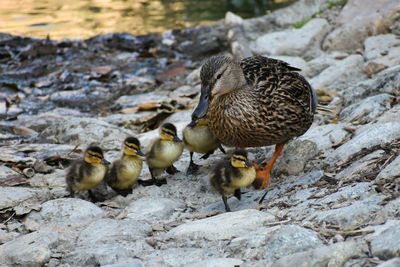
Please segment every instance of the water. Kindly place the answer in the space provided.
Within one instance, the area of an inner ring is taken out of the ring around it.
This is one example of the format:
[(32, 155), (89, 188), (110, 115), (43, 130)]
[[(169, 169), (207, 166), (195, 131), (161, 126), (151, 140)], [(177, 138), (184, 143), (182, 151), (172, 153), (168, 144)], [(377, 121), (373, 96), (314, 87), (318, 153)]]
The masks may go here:
[(43, 38), (50, 34), (51, 39), (72, 38), (87, 38), (99, 34), (114, 32), (128, 32), (135, 35), (144, 34), (152, 32), (163, 32), (169, 29), (183, 28), (201, 24), (212, 23), (224, 17), (227, 11), (231, 11), (245, 18), (264, 15), (271, 11), (287, 5), (297, 0), (0, 0), (0, 31), (17, 35), (40, 37)]

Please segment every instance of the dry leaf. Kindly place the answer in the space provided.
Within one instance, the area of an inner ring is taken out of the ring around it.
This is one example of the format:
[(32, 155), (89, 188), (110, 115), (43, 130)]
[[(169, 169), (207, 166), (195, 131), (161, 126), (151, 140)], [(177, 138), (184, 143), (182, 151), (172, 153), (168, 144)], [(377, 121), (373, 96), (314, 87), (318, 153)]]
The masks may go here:
[(13, 175), (8, 177), (0, 179), (0, 186), (15, 186), (20, 185), (29, 184), (29, 182), (25, 177), (18, 175)]

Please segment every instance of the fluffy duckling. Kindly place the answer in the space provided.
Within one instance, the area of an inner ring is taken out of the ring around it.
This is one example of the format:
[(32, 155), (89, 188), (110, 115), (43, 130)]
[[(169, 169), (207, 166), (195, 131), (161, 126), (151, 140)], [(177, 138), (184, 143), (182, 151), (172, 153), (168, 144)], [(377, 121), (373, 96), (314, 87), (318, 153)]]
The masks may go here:
[(186, 148), (190, 153), (190, 163), (187, 170), (186, 175), (193, 174), (201, 167), (193, 162), (193, 156), (194, 152), (205, 154), (200, 158), (206, 159), (213, 153), (215, 149), (219, 148), (224, 154), (225, 152), (222, 147), (220, 142), (217, 138), (211, 131), (208, 126), (207, 119), (203, 118), (197, 120), (193, 120), (184, 128), (183, 133), (183, 141)]
[(178, 160), (181, 155), (183, 151), (183, 144), (181, 139), (177, 136), (177, 132), (176, 128), (173, 124), (169, 123), (164, 123), (160, 128), (160, 138), (154, 140), (150, 146), (149, 150), (146, 154), (146, 159), (152, 179), (150, 183), (142, 182), (143, 185), (148, 185), (155, 184), (159, 186), (166, 183), (166, 181), (156, 180), (155, 175), (159, 174), (163, 171), (166, 170), (169, 174), (173, 174), (177, 172), (177, 170), (173, 165), (174, 162)]
[(66, 181), (71, 197), (73, 197), (76, 191), (84, 190), (88, 190), (90, 198), (91, 198), (93, 202), (97, 200), (91, 191), (91, 190), (102, 182), (107, 172), (108, 168), (108, 164), (111, 164), (104, 157), (103, 150), (99, 147), (94, 145), (90, 145), (86, 150), (83, 158), (74, 162), (68, 170), (66, 176)]
[(222, 195), (222, 199), (224, 203), (226, 211), (231, 211), (228, 205), (227, 200), (227, 196), (233, 193), (235, 197), (240, 200), (241, 196), (240, 188), (245, 187), (253, 183), (256, 177), (256, 169), (248, 159), (248, 153), (244, 150), (237, 150), (233, 152), (230, 161), (223, 161), (217, 164), (213, 170), (210, 175), (210, 183), (214, 190), (218, 191)]
[(112, 166), (106, 176), (106, 181), (109, 186), (115, 191), (121, 195), (125, 196), (132, 193), (132, 187), (137, 181), (142, 169), (143, 161), (141, 156), (145, 156), (141, 150), (140, 143), (138, 139), (134, 137), (127, 137), (124, 141), (122, 146), (123, 154), (121, 158), (113, 162)]

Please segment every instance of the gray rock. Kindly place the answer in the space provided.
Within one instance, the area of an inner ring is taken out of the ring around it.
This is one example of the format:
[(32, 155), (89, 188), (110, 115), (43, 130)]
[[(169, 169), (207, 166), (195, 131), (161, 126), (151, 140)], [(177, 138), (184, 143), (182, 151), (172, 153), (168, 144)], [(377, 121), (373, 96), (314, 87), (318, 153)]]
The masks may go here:
[(393, 178), (397, 176), (400, 176), (400, 156), (398, 156), (389, 164), (380, 172), (376, 178), (377, 180), (382, 179), (388, 179)]
[(20, 234), (16, 232), (9, 232), (5, 230), (1, 229), (0, 230), (0, 245), (13, 240), (19, 236)]
[(185, 203), (180, 200), (176, 200), (165, 198), (143, 197), (143, 198), (133, 201), (124, 209), (127, 213), (127, 218), (138, 220), (142, 220), (150, 222), (156, 220), (168, 219), (176, 210), (185, 208)]
[(42, 204), (42, 209), (38, 212), (31, 212), (26, 218), (24, 222), (26, 227), (31, 230), (44, 229), (51, 229), (58, 232), (63, 232), (66, 228), (70, 227), (74, 228), (81, 227), (97, 219), (101, 218), (106, 215), (103, 210), (90, 202), (75, 198), (63, 198), (59, 199), (51, 200)]
[(375, 267), (396, 267), (400, 266), (400, 257), (396, 257), (396, 258), (391, 259), (382, 263), (379, 264)]
[(364, 63), (364, 58), (360, 55), (351, 55), (343, 59), (338, 61), (334, 64), (324, 70), (316, 76), (309, 81), (311, 85), (315, 88), (324, 88), (326, 87), (334, 89), (341, 89), (339, 90), (347, 89), (348, 86), (360, 81), (366, 78), (366, 74), (363, 67)]
[(57, 233), (48, 231), (38, 231), (32, 233), (21, 236), (14, 240), (6, 243), (0, 246), (0, 265), (5, 266), (42, 266), (50, 259), (51, 255), (51, 250), (57, 243), (59, 238)]
[(51, 196), (48, 190), (43, 188), (37, 188), (37, 189), (21, 187), (0, 187), (0, 210), (11, 208), (16, 212), (16, 215), (21, 215), (25, 214), (29, 212), (33, 209), (38, 210), (40, 209), (40, 204), (44, 201), (51, 198)]
[(263, 227), (249, 233), (233, 239), (227, 247), (227, 251), (229, 251), (232, 256), (240, 256), (244, 259), (261, 259), (267, 262), (273, 262), (286, 255), (311, 249), (323, 245), (322, 241), (318, 238), (318, 233), (312, 230), (301, 227), (297, 225), (285, 225), (281, 226), (277, 226), (268, 228)]
[(208, 259), (198, 262), (186, 264), (185, 266), (190, 267), (201, 267), (205, 266), (210, 267), (231, 267), (240, 266), (243, 262), (242, 260), (235, 258), (210, 258), (212, 259)]
[(387, 153), (383, 150), (377, 150), (373, 152), (352, 163), (351, 165), (341, 171), (336, 175), (335, 179), (342, 180), (350, 180), (356, 176), (363, 176), (363, 174), (366, 174), (371, 171), (371, 167), (376, 166), (376, 161), (381, 158)]
[(400, 90), (400, 67), (399, 65), (384, 70), (379, 73), (372, 79), (366, 80), (356, 84), (355, 86), (351, 85), (344, 91), (342, 93), (343, 98), (345, 106), (354, 103), (363, 99), (369, 96), (374, 95), (381, 93), (387, 93), (391, 94), (397, 90)]
[(372, 214), (377, 212), (382, 208), (378, 203), (384, 199), (384, 195), (374, 195), (363, 200), (354, 202), (352, 205), (335, 209), (323, 211), (316, 212), (306, 219), (309, 221), (320, 224), (324, 223), (337, 226), (342, 230), (353, 230), (358, 228), (369, 223), (373, 218)]
[(379, 94), (374, 96), (368, 97), (361, 101), (355, 103), (349, 106), (342, 110), (340, 114), (340, 120), (343, 121), (353, 122), (357, 121), (360, 123), (364, 124), (367, 122), (371, 121), (381, 115), (385, 111), (390, 108), (391, 103), (394, 97), (388, 94)]
[(294, 56), (299, 56), (308, 59), (314, 58), (321, 54), (320, 45), (323, 39), (329, 30), (329, 23), (324, 19), (313, 19), (300, 29), (294, 29), (278, 32), (269, 33), (258, 38), (252, 46), (252, 49), (255, 54), (279, 55)]
[(334, 58), (338, 56), (342, 57), (344, 56), (345, 57), (349, 55), (345, 54), (341, 54), (334, 53), (330, 54), (324, 54), (307, 62), (308, 67), (304, 73), (306, 77), (310, 77), (311, 78), (316, 76), (324, 70), (329, 67), (336, 64), (338, 60)]
[(171, 99), (168, 97), (168, 92), (152, 92), (148, 93), (135, 95), (126, 95), (122, 96), (116, 100), (115, 104), (121, 108), (123, 109), (137, 106), (140, 104), (151, 102), (157, 102), (167, 101)]
[(389, 66), (399, 65), (400, 61), (398, 58), (398, 52), (400, 44), (400, 39), (396, 35), (392, 34), (382, 34), (380, 35), (372, 36), (365, 39), (364, 44), (364, 56), (367, 61), (371, 61)]
[(346, 160), (353, 155), (359, 152), (365, 148), (370, 148), (377, 145), (382, 144), (386, 144), (394, 141), (400, 138), (400, 122), (388, 122), (390, 123), (377, 124), (373, 125), (367, 130), (355, 136), (349, 141), (344, 144), (338, 148), (329, 156), (328, 161), (335, 162), (341, 160)]
[(303, 171), (304, 167), (308, 160), (312, 159), (317, 153), (317, 145), (313, 141), (307, 140), (295, 139), (286, 146), (277, 161), (274, 167), (272, 172), (280, 174), (282, 173), (290, 175), (296, 175)]
[(400, 257), (400, 222), (398, 221), (397, 225), (383, 231), (379, 236), (372, 240), (370, 246), (372, 255), (380, 258), (386, 260), (390, 259), (394, 257)]
[(112, 96), (109, 91), (105, 88), (102, 87), (94, 88), (87, 87), (89, 88), (85, 88), (74, 90), (58, 91), (51, 95), (50, 100), (56, 103), (61, 105), (65, 105), (73, 107), (77, 107), (78, 106), (87, 108), (89, 106), (93, 106), (100, 103), (105, 101), (111, 98)]
[(235, 236), (239, 236), (255, 230), (265, 223), (268, 223), (274, 221), (275, 217), (268, 213), (250, 209), (248, 210), (243, 210), (234, 212), (230, 212), (204, 219), (188, 222), (177, 227), (169, 231), (167, 235), (168, 238), (183, 240), (188, 239), (199, 239), (216, 240), (229, 239)]
[(337, 25), (336, 29), (329, 34), (324, 41), (323, 45), (323, 49), (328, 50), (336, 50), (353, 51), (362, 47), (363, 42), (368, 36), (383, 33), (388, 31), (389, 26), (393, 24), (398, 19), (397, 15), (400, 9), (400, 3), (396, 0), (384, 0), (380, 1), (368, 0), (351, 0), (345, 5), (336, 21)]
[(54, 124), (50, 124), (40, 135), (41, 141), (45, 143), (58, 143), (74, 145), (84, 144), (84, 148), (92, 143), (99, 143), (103, 149), (110, 150), (120, 148), (123, 141), (127, 136), (132, 135), (132, 132), (122, 128), (118, 127), (96, 118), (74, 117), (69, 117), (65, 116)]
[(298, 138), (300, 140), (308, 140), (314, 142), (317, 146), (317, 151), (320, 152), (328, 149), (335, 145), (339, 144), (346, 139), (349, 135), (349, 133), (343, 129), (345, 125), (340, 123), (336, 124), (329, 124), (312, 127), (303, 135)]
[(366, 243), (351, 240), (346, 242), (339, 242), (329, 246), (324, 246), (307, 251), (297, 253), (283, 257), (271, 265), (273, 267), (284, 267), (293, 265), (293, 263), (296, 263), (296, 266), (300, 267), (315, 266), (313, 267), (336, 266), (342, 266), (350, 259), (364, 256), (368, 251), (368, 247)]
[(125, 241), (130, 241), (145, 237), (147, 233), (151, 233), (151, 226), (147, 224), (133, 220), (128, 219), (122, 220), (117, 220), (106, 218), (95, 221), (86, 227), (80, 234), (78, 239), (78, 243), (82, 245), (87, 244), (85, 245), (104, 243), (110, 243), (117, 244), (122, 243)]
[(102, 265), (102, 267), (123, 267), (127, 266), (134, 267), (141, 267), (145, 266), (142, 261), (138, 259), (126, 258), (124, 259), (119, 259), (116, 263), (110, 264)]
[(341, 188), (336, 192), (328, 195), (320, 199), (316, 200), (316, 203), (320, 204), (321, 206), (325, 206), (328, 204), (335, 203), (339, 203), (344, 200), (349, 201), (364, 199), (376, 193), (375, 191), (368, 182), (361, 182), (353, 185), (351, 185), (345, 186)]

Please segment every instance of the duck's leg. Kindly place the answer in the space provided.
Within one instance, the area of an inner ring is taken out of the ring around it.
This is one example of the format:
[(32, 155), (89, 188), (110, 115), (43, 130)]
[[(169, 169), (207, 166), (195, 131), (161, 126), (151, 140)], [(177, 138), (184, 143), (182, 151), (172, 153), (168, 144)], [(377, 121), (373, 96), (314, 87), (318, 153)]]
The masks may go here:
[(223, 202), (225, 206), (226, 211), (229, 212), (231, 211), (229, 206), (227, 202), (227, 197), (223, 195), (222, 198)]
[(282, 144), (276, 144), (274, 153), (271, 159), (261, 171), (257, 165), (256, 169), (257, 171), (256, 178), (253, 183), (254, 187), (258, 189), (260, 189), (264, 188), (268, 185), (270, 173), (273, 165), (281, 152), (283, 150), (284, 144), (285, 143), (280, 143)]
[(234, 192), (234, 196), (239, 200), (241, 200), (241, 193), (240, 188), (236, 189)]
[(200, 165), (195, 164), (193, 161), (193, 152), (190, 152), (190, 163), (186, 173), (186, 175), (190, 175), (193, 174), (199, 169)]
[(170, 166), (167, 168), (166, 167), (166, 171), (168, 174), (172, 174), (171, 175), (179, 172), (176, 168), (176, 167), (172, 165)]
[(151, 179), (145, 180), (140, 180), (139, 178), (138, 183), (141, 184), (143, 186), (150, 186), (156, 184), (157, 182), (154, 176), (153, 171), (149, 166), (149, 170), (151, 177)]

